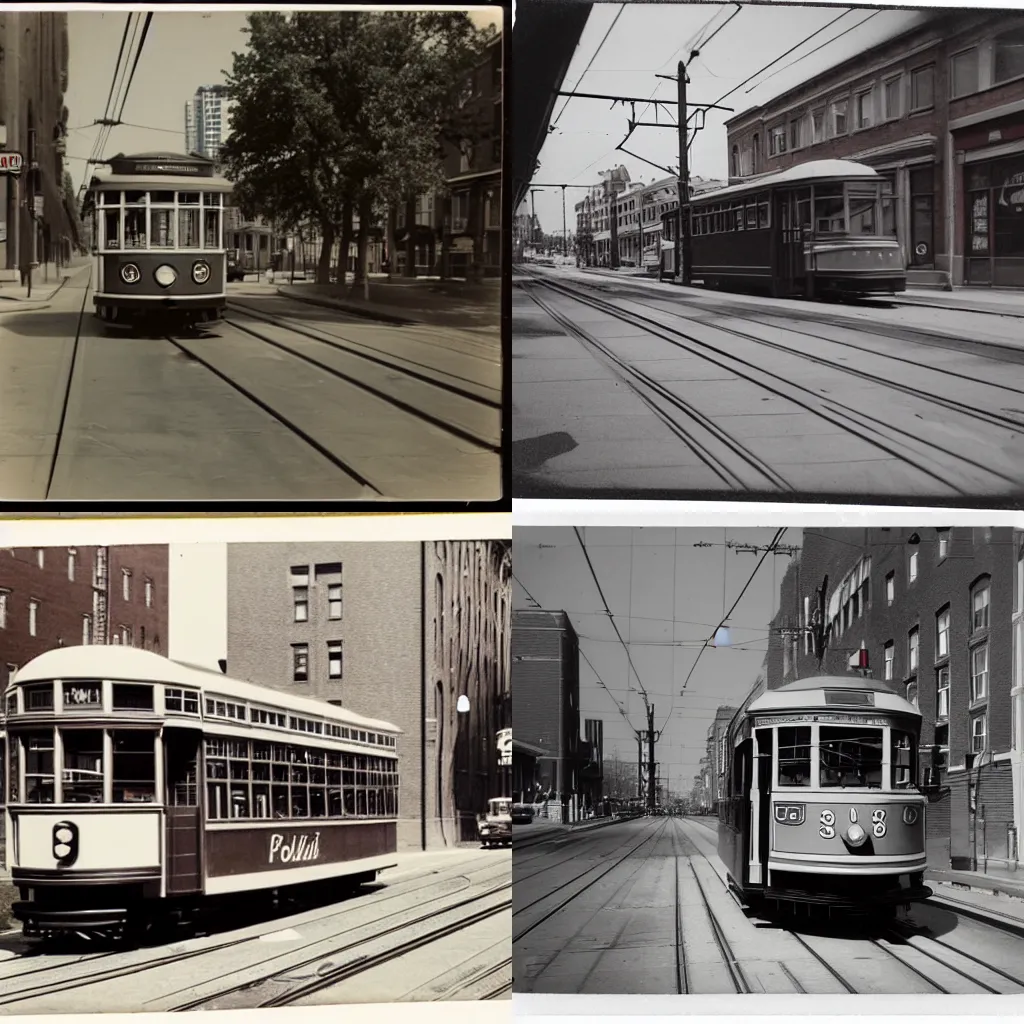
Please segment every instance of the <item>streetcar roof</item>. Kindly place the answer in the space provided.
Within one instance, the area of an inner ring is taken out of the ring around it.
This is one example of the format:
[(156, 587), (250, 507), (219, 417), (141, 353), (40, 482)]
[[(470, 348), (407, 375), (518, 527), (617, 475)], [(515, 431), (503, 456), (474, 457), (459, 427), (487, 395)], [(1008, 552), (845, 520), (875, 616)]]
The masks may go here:
[(762, 693), (743, 710), (746, 715), (770, 712), (821, 710), (828, 708), (849, 710), (858, 709), (867, 714), (881, 712), (906, 714), (919, 717), (921, 711), (882, 681), (851, 675), (847, 676), (821, 676), (805, 678)]
[(108, 173), (95, 175), (90, 181), (89, 189), (93, 191), (118, 191), (123, 190), (142, 191), (231, 192), (234, 187), (230, 181), (222, 177), (199, 177), (180, 175), (128, 175)]
[(191, 687), (226, 697), (249, 701), (255, 704), (310, 714), (357, 727), (398, 734), (403, 731), (392, 723), (363, 716), (324, 701), (291, 694), (235, 679), (211, 669), (204, 669), (171, 660), (153, 652), (123, 645), (79, 645), (53, 649), (29, 661), (14, 674), (10, 686), (58, 680), (109, 680)]
[(695, 194), (691, 199), (691, 205), (716, 202), (720, 199), (761, 191), (781, 185), (792, 185), (796, 183), (829, 180), (833, 181), (875, 179), (881, 178), (878, 171), (867, 165), (853, 161), (836, 159), (825, 159), (798, 164), (781, 171), (758, 176), (740, 184)]

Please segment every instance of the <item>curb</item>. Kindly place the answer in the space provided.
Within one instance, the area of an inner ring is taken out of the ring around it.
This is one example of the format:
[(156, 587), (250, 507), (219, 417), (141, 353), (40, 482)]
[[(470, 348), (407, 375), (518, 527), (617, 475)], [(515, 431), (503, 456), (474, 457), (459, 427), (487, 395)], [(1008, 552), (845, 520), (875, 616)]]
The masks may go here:
[[(76, 268), (71, 272), (62, 277), (60, 281), (46, 297), (42, 298), (8, 299), (0, 293), (0, 301), (15, 303), (9, 310), (0, 305), (0, 312), (5, 312), (18, 310), (27, 311), (48, 307), (54, 298), (70, 279), (83, 270), (90, 269), (92, 264), (84, 264)], [(39, 302), (42, 305), (34, 305)], [(30, 306), (30, 309), (25, 308)]]
[(9, 306), (0, 305), (0, 315), (15, 313), (22, 313), (35, 311), (50, 308), (52, 303), (48, 301), (37, 302), (34, 300), (13, 300)]
[(1000, 886), (998, 882), (993, 881), (992, 883), (965, 882), (957, 880), (929, 877), (926, 873), (924, 882), (938, 886), (942, 886), (958, 890), (980, 892), (1003, 897), (1020, 901), (1024, 901), (1024, 891), (1011, 889)]
[(297, 295), (293, 293), (285, 292), (282, 287), (275, 287), (276, 292), (283, 297), (304, 303), (325, 308), (335, 309), (368, 319), (402, 326), (422, 324), (424, 322), (375, 311), (368, 311), (361, 308), (353, 307), (337, 301)]

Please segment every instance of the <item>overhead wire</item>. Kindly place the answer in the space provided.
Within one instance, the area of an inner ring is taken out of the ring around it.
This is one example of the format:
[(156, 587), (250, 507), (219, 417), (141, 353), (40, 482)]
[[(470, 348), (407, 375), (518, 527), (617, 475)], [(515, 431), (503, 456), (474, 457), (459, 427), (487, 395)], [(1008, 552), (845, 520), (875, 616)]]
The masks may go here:
[[(590, 69), (625, 9), (625, 3), (621, 3), (619, 9), (598, 46), (591, 57), (587, 65), (570, 92), (574, 93)], [(566, 96), (562, 107), (549, 127), (548, 131), (551, 132), (557, 125), (569, 102), (574, 97)]]

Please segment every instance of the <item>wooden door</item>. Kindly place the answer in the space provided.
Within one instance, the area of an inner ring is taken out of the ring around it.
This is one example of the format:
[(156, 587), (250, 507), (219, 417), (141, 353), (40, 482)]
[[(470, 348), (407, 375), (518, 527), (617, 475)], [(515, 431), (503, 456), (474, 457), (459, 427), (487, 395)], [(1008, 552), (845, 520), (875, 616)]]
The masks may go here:
[(202, 822), (198, 781), (201, 734), (197, 731), (173, 729), (166, 732), (164, 740), (165, 762), (165, 784), (166, 886), (168, 895), (176, 895), (200, 891), (202, 887)]

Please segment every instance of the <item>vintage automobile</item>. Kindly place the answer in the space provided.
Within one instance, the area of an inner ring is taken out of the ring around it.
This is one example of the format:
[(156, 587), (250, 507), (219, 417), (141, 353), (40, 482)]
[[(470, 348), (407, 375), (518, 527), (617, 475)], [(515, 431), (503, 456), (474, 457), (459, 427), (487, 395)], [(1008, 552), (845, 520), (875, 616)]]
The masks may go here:
[(479, 819), (478, 828), (480, 839), (485, 847), (511, 844), (512, 834), (512, 817), (511, 813), (512, 803), (511, 798), (492, 798), (488, 803), (488, 812)]
[(512, 824), (532, 824), (534, 817), (534, 808), (528, 804), (513, 804), (511, 811), (511, 818)]

